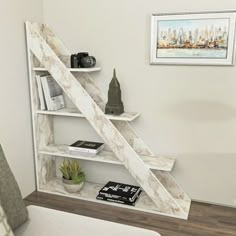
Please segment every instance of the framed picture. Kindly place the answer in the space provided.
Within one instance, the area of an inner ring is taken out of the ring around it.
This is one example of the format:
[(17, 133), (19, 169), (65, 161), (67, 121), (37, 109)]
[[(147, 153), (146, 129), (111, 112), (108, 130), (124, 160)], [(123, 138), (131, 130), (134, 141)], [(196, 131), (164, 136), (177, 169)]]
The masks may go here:
[(228, 11), (224, 12), (210, 12), (162, 14), (153, 14), (151, 18), (151, 41), (150, 64), (181, 64), (204, 65), (233, 65), (234, 61), (235, 37), (236, 11)]

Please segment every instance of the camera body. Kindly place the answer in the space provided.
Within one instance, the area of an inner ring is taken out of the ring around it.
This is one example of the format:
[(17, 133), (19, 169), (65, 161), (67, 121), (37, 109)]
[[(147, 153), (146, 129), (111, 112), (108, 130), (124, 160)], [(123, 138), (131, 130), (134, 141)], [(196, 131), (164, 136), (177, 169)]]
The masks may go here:
[(89, 56), (89, 53), (85, 52), (79, 52), (81, 53), (73, 54), (71, 56), (71, 68), (90, 68), (95, 66), (96, 65), (96, 61), (95, 57), (91, 56)]

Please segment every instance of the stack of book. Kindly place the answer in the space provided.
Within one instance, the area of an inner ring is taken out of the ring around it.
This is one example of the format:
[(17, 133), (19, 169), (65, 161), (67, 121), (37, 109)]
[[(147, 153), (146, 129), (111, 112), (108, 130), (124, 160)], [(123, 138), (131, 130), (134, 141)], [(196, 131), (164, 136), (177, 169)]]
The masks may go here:
[(47, 75), (36, 75), (36, 80), (38, 91), (38, 95), (40, 104), (40, 108), (41, 110), (45, 110), (54, 111), (65, 107), (65, 104), (62, 89), (52, 77), (53, 76)]
[(104, 147), (104, 143), (88, 141), (80, 140), (77, 141), (69, 146), (68, 147), (69, 151), (72, 152), (83, 154), (86, 154), (92, 156), (98, 154)]
[(137, 201), (139, 197), (142, 192), (141, 188), (142, 187), (125, 184), (109, 181), (99, 192), (99, 193), (96, 198), (96, 199), (101, 200), (112, 202), (129, 205), (134, 206)]

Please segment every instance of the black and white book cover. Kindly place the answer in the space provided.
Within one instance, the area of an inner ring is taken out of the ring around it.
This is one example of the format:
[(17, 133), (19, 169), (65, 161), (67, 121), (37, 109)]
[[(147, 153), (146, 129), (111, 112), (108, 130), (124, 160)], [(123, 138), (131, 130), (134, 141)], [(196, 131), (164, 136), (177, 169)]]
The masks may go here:
[(138, 195), (141, 190), (141, 187), (137, 186), (120, 183), (109, 181), (99, 192), (99, 194), (105, 196), (103, 197), (107, 197), (115, 199), (115, 198), (124, 200), (133, 201), (134, 201), (135, 197)]
[(100, 193), (101, 196), (108, 198), (110, 198), (123, 201), (127, 201), (132, 202), (136, 199), (137, 195), (138, 195), (142, 192), (141, 187), (140, 189), (136, 191), (135, 195), (131, 198), (126, 199), (128, 198), (124, 196), (113, 195), (115, 194)]
[(108, 197), (103, 196), (105, 195), (98, 194), (96, 198), (96, 199), (106, 201), (117, 203), (128, 205), (133, 206), (135, 206), (136, 203), (139, 198), (140, 194), (141, 196), (142, 190), (140, 190), (136, 196), (133, 201), (126, 200), (116, 199)]
[(53, 76), (48, 75), (46, 76), (42, 76), (41, 79), (42, 87), (45, 98), (46, 103), (48, 111), (49, 110), (54, 111), (65, 107), (65, 104), (62, 89), (52, 77)]
[(76, 142), (72, 144), (68, 147), (70, 151), (77, 151), (86, 152), (95, 153), (95, 154), (102, 150), (104, 146), (104, 143), (88, 141), (80, 140), (76, 141)]

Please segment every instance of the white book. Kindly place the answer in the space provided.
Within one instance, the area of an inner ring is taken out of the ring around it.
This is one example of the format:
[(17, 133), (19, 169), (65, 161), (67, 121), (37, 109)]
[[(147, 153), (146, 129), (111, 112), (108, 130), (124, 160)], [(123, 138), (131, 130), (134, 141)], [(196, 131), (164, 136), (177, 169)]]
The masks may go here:
[(86, 152), (80, 151), (68, 150), (69, 153), (73, 155), (76, 155), (88, 157), (94, 157), (98, 154), (96, 153)]
[(80, 148), (75, 148), (69, 147), (69, 150), (74, 152), (81, 153), (79, 152), (87, 153), (91, 153), (96, 154), (102, 149), (97, 150), (93, 150)]
[(40, 104), (40, 109), (42, 110), (46, 110), (45, 98), (44, 97), (43, 90), (41, 82), (41, 78), (40, 75), (36, 75), (36, 80), (38, 91), (39, 100)]
[(48, 75), (46, 76), (42, 76), (41, 79), (42, 86), (44, 94), (47, 107), (48, 110), (54, 111), (62, 108), (65, 107), (65, 104), (62, 89), (52, 77), (53, 76)]

